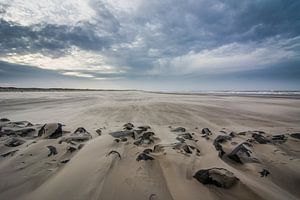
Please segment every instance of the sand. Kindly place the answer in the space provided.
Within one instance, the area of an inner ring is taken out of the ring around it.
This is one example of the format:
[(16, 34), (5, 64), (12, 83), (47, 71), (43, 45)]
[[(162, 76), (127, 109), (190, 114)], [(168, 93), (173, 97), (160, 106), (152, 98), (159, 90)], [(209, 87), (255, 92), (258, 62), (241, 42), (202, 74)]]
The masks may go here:
[[(185, 199), (240, 199), (277, 199), (300, 199), (300, 140), (289, 135), (300, 131), (300, 99), (296, 96), (247, 96), (180, 94), (163, 94), (138, 91), (95, 91), (61, 92), (0, 92), (0, 118), (8, 118), (11, 122), (28, 121), (32, 123), (35, 130), (34, 135), (16, 136), (25, 143), (14, 147), (8, 147), (4, 144), (14, 136), (0, 135), (0, 155), (16, 150), (14, 154), (0, 157), (0, 200), (24, 199), (26, 200), (89, 199), (117, 200), (168, 199), (180, 200)], [(225, 168), (239, 180), (231, 188), (218, 187), (212, 184), (203, 184), (193, 177), (198, 170), (214, 168)], [(134, 144), (139, 138), (126, 137), (127, 141), (117, 142), (109, 133), (123, 130), (123, 125), (131, 122), (136, 130), (138, 126), (147, 125), (152, 128), (148, 130), (156, 134), (150, 138), (153, 143), (147, 144), (148, 140), (143, 140), (141, 145)], [(242, 163), (238, 163), (228, 157), (231, 151), (245, 141), (252, 153), (248, 160)], [(61, 137), (51, 139), (44, 135), (36, 136), (45, 123), (61, 123), (63, 132)], [(90, 135), (86, 140), (71, 143), (63, 141), (71, 136), (82, 137), (72, 133), (79, 127), (84, 127)], [(221, 158), (213, 143), (217, 135), (228, 135), (232, 132), (235, 136), (220, 144), (225, 153)], [(147, 148), (153, 149), (155, 145), (162, 145), (161, 150), (147, 153), (154, 160), (135, 160)], [(261, 144), (252, 137), (255, 132), (268, 140), (267, 144)], [(176, 138), (182, 138), (184, 133), (190, 133), (193, 139), (184, 139), (184, 143), (180, 143)], [(272, 141), (272, 135), (284, 134), (284, 141)], [(49, 156), (48, 146), (55, 146), (57, 154)], [(183, 144), (193, 147), (190, 154), (183, 151)], [(202, 133), (202, 128), (209, 128), (211, 134), (205, 137)], [(259, 173), (265, 168), (271, 173), (263, 178)], [(186, 132), (171, 132), (176, 127), (184, 127)], [(117, 151), (121, 158), (115, 153), (107, 154), (112, 150)], [(70, 146), (76, 149), (72, 152), (67, 150)], [(97, 129), (101, 129), (101, 134), (97, 133)], [(1, 126), (6, 127), (4, 121)], [(81, 143), (82, 148), (78, 148)]]

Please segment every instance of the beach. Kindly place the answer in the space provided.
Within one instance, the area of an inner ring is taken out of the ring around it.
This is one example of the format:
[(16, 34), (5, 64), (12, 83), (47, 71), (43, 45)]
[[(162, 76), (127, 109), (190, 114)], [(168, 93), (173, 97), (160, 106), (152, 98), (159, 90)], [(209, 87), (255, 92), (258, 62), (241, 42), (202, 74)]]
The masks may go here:
[[(46, 200), (69, 199), (108, 199), (140, 200), (145, 199), (172, 199), (176, 200), (187, 199), (191, 200), (198, 199), (212, 200), (219, 199), (279, 199), (299, 200), (300, 168), (300, 99), (298, 95), (261, 95), (174, 93), (161, 93), (138, 91), (47, 91), (43, 92), (0, 92), (1, 141), (0, 154), (0, 199), (42, 199)], [(209, 174), (205, 181), (197, 176), (197, 172)], [(19, 140), (13, 144), (9, 142), (13, 139)]]

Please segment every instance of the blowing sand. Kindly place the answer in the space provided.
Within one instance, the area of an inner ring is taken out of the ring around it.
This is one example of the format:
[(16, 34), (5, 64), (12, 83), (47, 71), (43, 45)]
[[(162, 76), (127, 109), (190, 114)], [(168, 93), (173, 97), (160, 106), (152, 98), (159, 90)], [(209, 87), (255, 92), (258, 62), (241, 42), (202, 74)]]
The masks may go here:
[(254, 96), (229, 96), (162, 94), (134, 91), (128, 91), (90, 92), (4, 92), (0, 93), (0, 171), (0, 199), (52, 200), (67, 199), (139, 200), (158, 199), (163, 200), (174, 199), (178, 200), (209, 199), (250, 199), (295, 200), (300, 198), (300, 141), (299, 137), (300, 129), (300, 99), (294, 97)]

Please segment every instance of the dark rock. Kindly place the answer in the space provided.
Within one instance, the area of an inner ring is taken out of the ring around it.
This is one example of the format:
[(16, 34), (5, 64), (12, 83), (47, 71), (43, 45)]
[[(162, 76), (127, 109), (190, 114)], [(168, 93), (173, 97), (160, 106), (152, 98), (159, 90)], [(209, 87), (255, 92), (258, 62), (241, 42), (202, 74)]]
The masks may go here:
[(24, 140), (17, 138), (12, 138), (8, 140), (3, 144), (6, 146), (11, 147), (15, 147), (23, 144), (26, 142)]
[(77, 148), (79, 150), (83, 148), (85, 144), (79, 144)]
[(99, 136), (102, 134), (102, 130), (101, 129), (97, 129), (96, 132)]
[(2, 118), (1, 117), (0, 122), (9, 122), (10, 120), (6, 118)]
[(121, 139), (122, 142), (126, 142), (128, 139), (124, 137), (122, 138)]
[(189, 140), (193, 140), (193, 138), (191, 134), (189, 133), (183, 133), (185, 134), (181, 134), (179, 135), (185, 139)]
[(88, 132), (85, 128), (81, 127), (80, 127), (76, 129), (73, 134), (78, 135), (87, 134)]
[(114, 141), (118, 143), (120, 142), (120, 139), (115, 139)]
[(51, 139), (55, 139), (61, 137), (63, 133), (62, 130), (62, 124), (58, 123), (49, 123), (42, 126), (42, 127), (38, 132), (38, 136), (44, 136), (46, 138)]
[(56, 155), (58, 153), (56, 147), (49, 145), (51, 146), (47, 146), (47, 148), (48, 148), (50, 152), (49, 151), (48, 157), (53, 156), (51, 155)]
[(30, 135), (34, 133), (35, 133), (36, 130), (32, 128), (23, 128), (18, 130), (15, 132), (15, 133), (20, 136), (23, 137), (25, 137)]
[(229, 135), (229, 136), (233, 138), (234, 137), (238, 134), (237, 133), (232, 131)]
[(152, 152), (153, 152), (153, 150), (148, 148), (149, 149), (144, 149), (143, 153), (148, 154)]
[(146, 160), (144, 161), (150, 160), (154, 160), (154, 158), (145, 153), (140, 153), (142, 154), (139, 154), (136, 160), (137, 161)]
[(268, 170), (264, 169), (260, 172), (259, 172), (261, 175), (261, 177), (267, 177), (270, 173)]
[(223, 143), (229, 140), (231, 140), (231, 137), (228, 135), (220, 135), (214, 140), (213, 144), (215, 147), (215, 149), (219, 152), (218, 156), (219, 154), (219, 157), (223, 157), (223, 156), (225, 153), (222, 147), (221, 143)]
[(207, 135), (211, 135), (212, 134), (210, 130), (207, 128), (203, 128), (201, 132), (203, 133), (201, 134)]
[(269, 143), (269, 140), (265, 137), (259, 133), (253, 133), (252, 136), (255, 140), (256, 141), (260, 144), (265, 144)]
[(67, 159), (60, 162), (64, 164), (69, 162), (70, 160), (71, 159)]
[(75, 147), (71, 146), (70, 145), (67, 149), (68, 152), (72, 153), (77, 150)]
[[(243, 164), (244, 159), (245, 161), (251, 159), (251, 155), (252, 153), (250, 149), (246, 147), (249, 146), (248, 143), (241, 143), (241, 144), (237, 146), (237, 147), (233, 149), (231, 153), (228, 154), (228, 158), (229, 158), (234, 161), (238, 163)], [(255, 159), (253, 158), (252, 158), (253, 160)]]
[(148, 131), (146, 130), (151, 129), (151, 127), (147, 125), (143, 126), (140, 126), (137, 128), (143, 131)]
[(182, 143), (186, 142), (185, 141), (185, 139), (180, 137), (176, 137), (176, 141), (177, 140)]
[(131, 123), (127, 123), (123, 125), (124, 130), (132, 130), (134, 127), (135, 126)]
[(230, 188), (237, 183), (239, 179), (234, 176), (234, 174), (226, 169), (222, 168), (210, 168), (212, 169), (207, 169), (199, 170), (193, 177), (203, 184), (209, 184), (214, 185), (218, 187), (226, 188)]
[(292, 137), (298, 139), (300, 139), (300, 133), (293, 133), (289, 135)]
[(184, 132), (187, 130), (183, 127), (179, 127), (172, 129), (171, 132)]
[(111, 136), (117, 138), (126, 137), (131, 136), (129, 137), (134, 137), (134, 132), (130, 130), (126, 130), (124, 131), (118, 131), (109, 133)]
[(17, 148), (16, 150), (10, 151), (6, 153), (2, 154), (1, 153), (1, 157), (13, 156), (17, 151), (19, 151)]
[(279, 135), (274, 135), (272, 138), (272, 140), (276, 140), (274, 141), (281, 140), (285, 140), (286, 139), (285, 135), (281, 134)]
[(156, 134), (153, 132), (145, 132), (145, 134), (144, 132), (142, 136), (140, 136), (140, 138), (136, 141), (134, 143), (135, 145), (148, 144), (154, 143), (153, 136)]

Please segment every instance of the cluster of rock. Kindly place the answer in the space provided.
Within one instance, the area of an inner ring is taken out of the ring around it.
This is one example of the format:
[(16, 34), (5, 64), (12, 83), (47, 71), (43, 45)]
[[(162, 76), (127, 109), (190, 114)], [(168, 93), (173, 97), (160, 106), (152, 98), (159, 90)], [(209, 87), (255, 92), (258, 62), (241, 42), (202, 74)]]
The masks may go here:
[[(48, 139), (60, 139), (58, 143), (60, 144), (64, 142), (68, 143), (67, 151), (71, 153), (81, 148), (84, 144), (84, 142), (92, 138), (91, 134), (82, 127), (77, 128), (73, 133), (64, 135), (67, 133), (63, 131), (63, 124), (59, 123), (33, 124), (27, 121), (21, 121), (13, 122), (6, 118), (0, 118), (0, 136), (2, 141), (4, 141), (4, 146), (14, 148), (14, 149), (5, 153), (0, 156), (5, 157), (9, 155), (12, 156), (20, 149), (15, 149), (17, 147), (27, 143), (27, 140)], [(58, 154), (56, 147), (52, 145), (47, 146), (49, 152), (48, 156), (52, 156)], [(33, 143), (37, 143), (34, 141), (27, 145), (27, 146)]]

